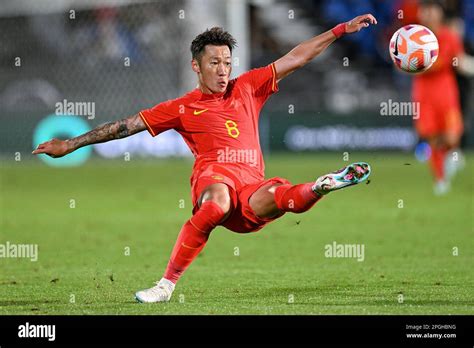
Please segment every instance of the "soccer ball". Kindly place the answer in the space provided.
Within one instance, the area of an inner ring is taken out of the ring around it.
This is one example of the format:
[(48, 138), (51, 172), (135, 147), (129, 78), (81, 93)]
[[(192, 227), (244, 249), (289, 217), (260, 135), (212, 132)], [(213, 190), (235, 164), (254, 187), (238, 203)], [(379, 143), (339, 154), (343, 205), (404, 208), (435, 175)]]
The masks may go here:
[(398, 29), (393, 35), (390, 41), (389, 49), (391, 58), (397, 67), (402, 70), (409, 73), (420, 73), (425, 71), (430, 68), (437, 59), (439, 51), (439, 46), (437, 38), (431, 30), (421, 25), (411, 24)]

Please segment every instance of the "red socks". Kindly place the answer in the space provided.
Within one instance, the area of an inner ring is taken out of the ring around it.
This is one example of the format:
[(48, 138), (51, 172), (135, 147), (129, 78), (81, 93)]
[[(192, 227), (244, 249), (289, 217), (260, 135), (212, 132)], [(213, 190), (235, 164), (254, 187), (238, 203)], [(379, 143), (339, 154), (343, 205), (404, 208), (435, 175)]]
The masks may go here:
[(204, 247), (209, 237), (210, 232), (216, 227), (225, 215), (221, 208), (215, 203), (211, 201), (207, 201), (202, 204), (200, 208), (183, 226), (173, 249), (167, 268), (163, 277), (175, 283)]
[(301, 213), (306, 211), (310, 209), (322, 196), (312, 191), (313, 183), (305, 183), (307, 184), (289, 185), (282, 185), (277, 187), (275, 191), (275, 201), (278, 208), (282, 211), (286, 212)]
[(431, 160), (430, 162), (432, 171), (436, 180), (438, 181), (444, 179), (444, 163), (447, 151), (443, 148), (440, 148), (432, 147)]

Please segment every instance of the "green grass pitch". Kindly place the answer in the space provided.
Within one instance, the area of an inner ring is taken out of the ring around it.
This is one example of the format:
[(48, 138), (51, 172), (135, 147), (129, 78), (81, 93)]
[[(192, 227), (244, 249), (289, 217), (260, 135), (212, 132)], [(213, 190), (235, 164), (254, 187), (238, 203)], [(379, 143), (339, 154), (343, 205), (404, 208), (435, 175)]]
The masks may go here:
[[(39, 257), (37, 263), (23, 258), (0, 258), (0, 314), (474, 314), (474, 291), (473, 184), (474, 154), (467, 155), (467, 167), (455, 178), (453, 189), (446, 197), (434, 197), (428, 165), (419, 163), (409, 154), (373, 153), (351, 153), (351, 161), (365, 160), (371, 164), (373, 171), (369, 185), (364, 184), (331, 194), (306, 213), (298, 215), (288, 214), (254, 234), (237, 234), (220, 227), (213, 232), (205, 249), (179, 282), (171, 302), (164, 304), (139, 304), (134, 301), (133, 292), (149, 287), (161, 277), (180, 227), (191, 214), (189, 179), (192, 163), (188, 160), (146, 160), (116, 161), (94, 160), (79, 168), (57, 169), (44, 166), (38, 159), (18, 162), (4, 160), (1, 169), (1, 224), (0, 243), (39, 244)], [(267, 177), (283, 176), (295, 183), (313, 181), (317, 176), (344, 166), (342, 154), (315, 154), (272, 155), (267, 157)], [(325, 258), (325, 244), (364, 244), (366, 257), (360, 262), (353, 258)]]

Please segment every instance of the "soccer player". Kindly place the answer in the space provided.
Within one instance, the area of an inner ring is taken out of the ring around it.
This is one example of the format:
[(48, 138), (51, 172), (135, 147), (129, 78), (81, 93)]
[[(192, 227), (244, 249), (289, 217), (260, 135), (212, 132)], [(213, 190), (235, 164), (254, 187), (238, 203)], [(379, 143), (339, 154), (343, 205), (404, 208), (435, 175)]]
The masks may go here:
[(103, 125), (87, 133), (65, 141), (54, 139), (39, 145), (33, 154), (45, 153), (52, 157), (60, 157), (86, 145), (122, 138), (147, 129), (152, 136), (173, 128), (182, 135), (195, 157), (195, 162), (191, 179), (193, 215), (182, 227), (163, 276), (154, 287), (136, 293), (135, 298), (140, 302), (160, 302), (169, 301), (179, 278), (204, 247), (212, 230), (219, 225), (238, 233), (255, 232), (287, 212), (304, 213), (329, 192), (362, 182), (370, 175), (370, 166), (365, 162), (351, 164), (338, 171), (321, 176), (315, 182), (293, 185), (287, 180), (279, 177), (268, 179), (264, 178), (264, 164), (259, 143), (258, 120), (260, 111), (270, 95), (277, 91), (279, 81), (303, 66), (322, 52), (338, 38), (345, 34), (354, 33), (377, 22), (371, 14), (365, 14), (300, 44), (283, 57), (265, 67), (254, 69), (231, 80), (231, 54), (236, 42), (232, 36), (220, 28), (212, 28), (197, 36), (191, 44), (192, 60), (191, 65), (198, 78), (198, 87), (177, 99), (166, 101), (123, 120)]
[(413, 82), (413, 100), (420, 103), (420, 116), (415, 122), (415, 127), (420, 137), (428, 141), (431, 148), (431, 156), (430, 160), (432, 173), (435, 180), (434, 192), (438, 195), (448, 193), (450, 186), (450, 177), (462, 166), (463, 156), (458, 148), (463, 131), (463, 123), (459, 95), (459, 91), (454, 69), (455, 67), (460, 73), (468, 75), (474, 74), (474, 67), (473, 58), (465, 54), (462, 42), (458, 35), (444, 24), (444, 11), (440, 1), (426, 0), (420, 3), (419, 14), (420, 23), (431, 29), (437, 37), (439, 45), (439, 55), (437, 60), (430, 69), (422, 74), (416, 75)]

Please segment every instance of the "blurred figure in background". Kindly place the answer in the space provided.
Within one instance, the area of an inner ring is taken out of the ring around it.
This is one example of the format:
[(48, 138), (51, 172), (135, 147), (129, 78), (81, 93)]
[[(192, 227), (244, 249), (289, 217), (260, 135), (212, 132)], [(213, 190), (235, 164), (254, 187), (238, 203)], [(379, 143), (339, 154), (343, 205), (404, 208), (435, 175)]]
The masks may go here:
[(464, 130), (459, 95), (459, 90), (454, 69), (464, 74), (474, 74), (473, 58), (465, 54), (461, 39), (458, 34), (444, 24), (444, 10), (441, 2), (434, 0), (425, 0), (420, 2), (418, 14), (420, 23), (433, 31), (438, 38), (440, 50), (438, 58), (431, 68), (422, 74), (415, 76), (412, 89), (413, 100), (420, 103), (420, 117), (415, 122), (416, 129), (420, 137), (428, 141), (431, 147), (431, 168), (435, 181), (434, 192), (439, 195), (447, 193), (450, 188), (450, 180), (455, 173), (463, 167), (464, 159), (458, 147)]

